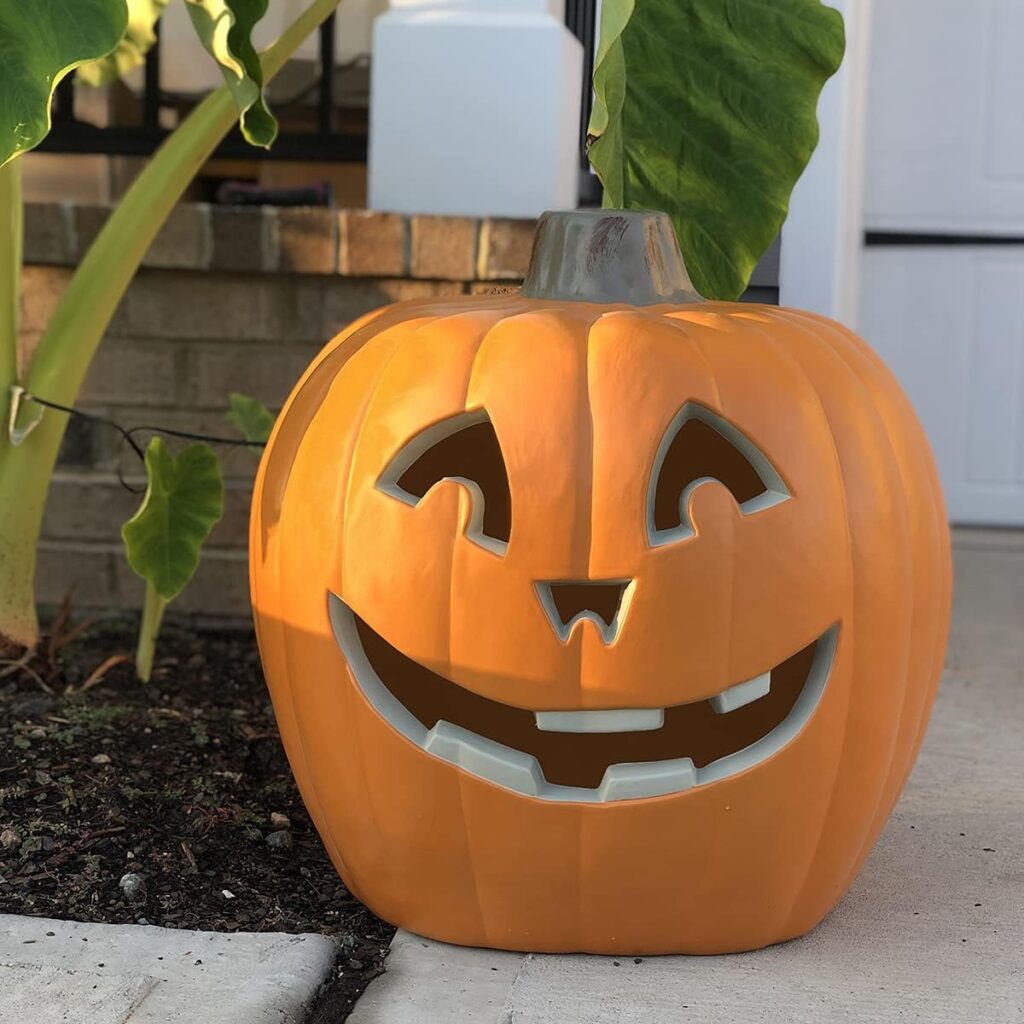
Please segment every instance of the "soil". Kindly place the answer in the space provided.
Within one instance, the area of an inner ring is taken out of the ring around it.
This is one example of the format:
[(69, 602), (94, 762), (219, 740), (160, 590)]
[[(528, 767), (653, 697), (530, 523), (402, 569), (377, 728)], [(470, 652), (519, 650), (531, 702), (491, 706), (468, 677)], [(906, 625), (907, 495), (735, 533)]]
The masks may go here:
[(134, 644), (134, 623), (116, 620), (94, 625), (83, 633), (67, 628), (67, 615), (60, 615), (31, 658), (0, 658), (0, 912), (108, 923), (136, 923), (203, 930), (317, 932), (336, 937), (340, 957), (310, 1019), (342, 1021), (367, 983), (379, 973), (393, 930), (357, 901), (339, 879), (304, 808), (280, 743), (251, 631), (195, 632), (169, 623), (160, 638), (152, 681), (145, 685), (136, 680), (128, 653)]

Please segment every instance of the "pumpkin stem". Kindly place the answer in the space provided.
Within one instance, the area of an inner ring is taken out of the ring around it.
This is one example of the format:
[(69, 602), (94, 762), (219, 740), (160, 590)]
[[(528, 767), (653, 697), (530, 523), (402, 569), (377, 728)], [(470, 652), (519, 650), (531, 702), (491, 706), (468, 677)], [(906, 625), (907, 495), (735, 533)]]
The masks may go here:
[(576, 210), (547, 212), (539, 219), (530, 266), (520, 294), (533, 298), (608, 303), (622, 302), (639, 306), (663, 303), (679, 304), (703, 301), (688, 276), (671, 219), (664, 213), (650, 211)]

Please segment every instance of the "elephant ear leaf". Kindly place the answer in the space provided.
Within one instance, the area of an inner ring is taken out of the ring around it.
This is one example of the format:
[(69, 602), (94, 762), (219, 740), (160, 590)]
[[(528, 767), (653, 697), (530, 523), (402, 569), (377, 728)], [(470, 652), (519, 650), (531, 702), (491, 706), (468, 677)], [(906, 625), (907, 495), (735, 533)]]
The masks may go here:
[(148, 484), (142, 505), (121, 530), (130, 567), (149, 584), (163, 602), (168, 602), (180, 593), (198, 568), (201, 548), (213, 527), (222, 517), (224, 505), (224, 486), (216, 455), (206, 444), (193, 444), (186, 447), (175, 457), (158, 436), (150, 440), (145, 456)]
[(202, 44), (220, 66), (226, 83), (241, 114), (240, 125), (244, 136), (251, 145), (269, 148), (277, 135), (277, 122), (267, 107), (263, 95), (263, 76), (260, 60), (251, 39), (252, 30), (266, 12), (269, 0), (186, 0), (191, 19)]
[(77, 69), (77, 79), (91, 86), (98, 87), (119, 79), (127, 73), (144, 62), (148, 52), (156, 42), (156, 24), (170, 0), (127, 0), (128, 22), (126, 31), (112, 52), (103, 57), (84, 64)]
[(690, 277), (704, 297), (731, 300), (741, 295), (758, 260), (778, 233), (787, 213), (790, 193), (818, 141), (816, 103), (825, 81), (839, 68), (845, 45), (842, 15), (816, 0), (603, 0), (601, 38), (594, 74), (595, 103), (590, 124), (590, 159), (605, 188), (605, 206), (663, 210), (672, 216)]
[(53, 91), (67, 73), (78, 66), (112, 51), (124, 34), (128, 23), (126, 0), (0, 0), (0, 165), (39, 144), (50, 130), (50, 108)]
[(273, 413), (260, 401), (242, 393), (233, 392), (229, 393), (229, 410), (225, 417), (236, 428), (246, 441), (264, 443), (268, 440), (275, 421)]

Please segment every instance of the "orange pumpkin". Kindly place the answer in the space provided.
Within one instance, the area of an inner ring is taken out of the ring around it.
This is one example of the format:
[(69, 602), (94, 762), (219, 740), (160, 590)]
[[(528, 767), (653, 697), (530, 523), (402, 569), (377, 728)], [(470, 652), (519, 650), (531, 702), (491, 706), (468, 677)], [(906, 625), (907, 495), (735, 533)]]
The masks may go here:
[(378, 915), (402, 927), (449, 942), (525, 950), (615, 953), (716, 953), (754, 948), (802, 934), (834, 908), (867, 855), (902, 788), (922, 739), (944, 653), (951, 593), (948, 535), (938, 482), (922, 431), (893, 377), (859, 338), (824, 317), (770, 306), (689, 301), (674, 236), (649, 215), (548, 215), (526, 295), (417, 301), (388, 308), (354, 325), (325, 348), (293, 392), (268, 445), (256, 484), (251, 531), (252, 591), (260, 648), (285, 746), (308, 808), (344, 881)]

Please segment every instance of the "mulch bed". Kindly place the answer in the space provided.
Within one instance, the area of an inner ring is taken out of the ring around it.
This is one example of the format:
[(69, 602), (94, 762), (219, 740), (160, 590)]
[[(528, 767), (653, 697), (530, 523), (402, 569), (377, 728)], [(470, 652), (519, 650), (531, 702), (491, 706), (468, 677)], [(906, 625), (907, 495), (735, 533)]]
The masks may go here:
[(376, 918), (347, 891), (330, 863), (299, 796), (281, 746), (251, 631), (195, 632), (168, 624), (160, 640), (152, 682), (139, 684), (129, 659), (96, 672), (112, 655), (133, 649), (135, 623), (116, 621), (96, 624), (77, 637), (61, 615), (53, 626), (53, 643), (45, 638), (29, 661), (0, 658), (0, 912), (108, 923), (133, 923), (221, 931), (321, 932), (337, 938), (339, 959), (312, 1018), (340, 1022), (366, 984), (379, 973), (393, 928)]

